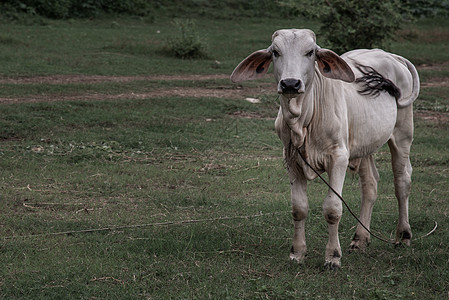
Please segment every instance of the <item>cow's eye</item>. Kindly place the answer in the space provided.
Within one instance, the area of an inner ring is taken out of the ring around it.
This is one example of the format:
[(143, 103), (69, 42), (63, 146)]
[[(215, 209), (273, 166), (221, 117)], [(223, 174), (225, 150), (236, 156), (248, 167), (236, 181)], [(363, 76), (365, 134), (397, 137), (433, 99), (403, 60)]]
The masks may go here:
[(273, 50), (272, 52), (274, 57), (276, 57), (276, 58), (280, 56), (279, 52), (277, 50)]
[(312, 50), (307, 53), (306, 54), (307, 57), (311, 57), (313, 55), (314, 51), (315, 50)]

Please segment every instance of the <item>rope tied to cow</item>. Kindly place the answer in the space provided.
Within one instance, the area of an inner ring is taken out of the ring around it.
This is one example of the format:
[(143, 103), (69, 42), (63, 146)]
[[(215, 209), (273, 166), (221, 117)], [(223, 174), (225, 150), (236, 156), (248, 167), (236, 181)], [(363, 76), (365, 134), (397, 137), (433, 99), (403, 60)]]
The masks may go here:
[(76, 230), (55, 232), (35, 234), (25, 235), (10, 236), (2, 237), (3, 240), (8, 240), (24, 238), (49, 237), (50, 236), (69, 235), (87, 233), (92, 233), (97, 232), (130, 229), (149, 227), (163, 226), (178, 225), (185, 225), (198, 223), (213, 222), (231, 220), (246, 219), (250, 219), (267, 216), (273, 216), (288, 213), (288, 211), (280, 211), (268, 213), (263, 213), (261, 210), (259, 213), (251, 215), (225, 216), (213, 218), (195, 219), (191, 219), (175, 221), (156, 222), (152, 223), (129, 225), (111, 225), (99, 228), (95, 228)]
[[(263, 213), (261, 210), (259, 213), (250, 215), (222, 216), (213, 218), (193, 219), (157, 222), (151, 223), (128, 225), (109, 225), (104, 227), (65, 231), (33, 234), (26, 235), (8, 236), (2, 237), (3, 240), (24, 239), (28, 238), (45, 237), (77, 234), (90, 233), (119, 230), (140, 228), (162, 226), (169, 226), (186, 225), (200, 223), (223, 221), (245, 219), (251, 219), (260, 217), (281, 215), (283, 214), (290, 213), (290, 211), (277, 211), (269, 213)], [(386, 243), (394, 244), (394, 241), (381, 237), (375, 234), (366, 227), (355, 214), (341, 195), (334, 190), (330, 185), (307, 161), (299, 150), (298, 151), (300, 156), (308, 167), (312, 169), (315, 174), (335, 193), (358, 223), (374, 237)], [(423, 236), (412, 239), (415, 240), (425, 238), (435, 232), (438, 226), (437, 222), (435, 220), (433, 229)]]
[[(351, 209), (347, 202), (344, 199), (328, 182), (326, 179), (321, 176), (317, 170), (310, 165), (303, 155), (299, 149), (298, 150), (299, 155), (307, 166), (322, 180), (325, 184), (342, 202), (349, 212), (356, 220), (370, 235), (379, 240), (386, 243), (396, 245), (396, 242), (390, 239), (385, 238), (373, 233), (372, 231), (365, 226)], [(426, 237), (430, 235), (434, 232), (435, 232), (438, 226), (437, 222), (435, 220), (434, 222), (434, 226), (432, 230), (426, 234), (420, 237), (412, 239), (414, 240), (421, 239)]]

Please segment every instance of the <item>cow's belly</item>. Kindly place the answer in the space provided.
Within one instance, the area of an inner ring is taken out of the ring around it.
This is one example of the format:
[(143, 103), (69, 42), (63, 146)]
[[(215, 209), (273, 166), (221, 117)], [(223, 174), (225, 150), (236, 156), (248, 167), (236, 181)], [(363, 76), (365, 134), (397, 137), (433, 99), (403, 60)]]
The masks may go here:
[(348, 137), (348, 144), (350, 152), (350, 158), (359, 158), (373, 153), (389, 140), (393, 132), (396, 123), (397, 113), (397, 108), (395, 99), (384, 93), (376, 97), (360, 97), (348, 105), (349, 120)]

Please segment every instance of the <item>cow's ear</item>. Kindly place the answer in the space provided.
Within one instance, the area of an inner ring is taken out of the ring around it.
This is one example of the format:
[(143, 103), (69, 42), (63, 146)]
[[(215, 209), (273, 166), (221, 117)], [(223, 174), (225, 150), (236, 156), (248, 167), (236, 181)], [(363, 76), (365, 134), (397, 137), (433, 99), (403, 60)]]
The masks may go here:
[(265, 49), (256, 51), (243, 60), (235, 69), (230, 77), (233, 82), (241, 82), (241, 81), (257, 79), (263, 77), (267, 72), (272, 59), (272, 55), (270, 51)]
[(316, 51), (316, 59), (320, 71), (323, 76), (334, 79), (338, 79), (342, 80), (346, 82), (352, 82), (355, 80), (355, 76), (353, 72), (347, 63), (338, 55), (331, 50), (318, 48)]

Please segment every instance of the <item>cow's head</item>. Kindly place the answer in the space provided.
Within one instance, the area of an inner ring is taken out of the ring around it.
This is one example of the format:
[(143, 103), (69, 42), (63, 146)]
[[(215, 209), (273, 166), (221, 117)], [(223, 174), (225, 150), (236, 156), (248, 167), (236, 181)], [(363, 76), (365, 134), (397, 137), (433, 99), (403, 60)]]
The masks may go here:
[(312, 30), (304, 29), (291, 29), (287, 30), (278, 30), (273, 34), (271, 46), (267, 49), (257, 51), (251, 54), (236, 67), (231, 76), (231, 80), (234, 82), (257, 79), (263, 76), (267, 73), (270, 63), (273, 62), (273, 66), (274, 74), (278, 84), (277, 91), (281, 94), (289, 98), (295, 97), (305, 92), (313, 79), (316, 61), (321, 74), (326, 77), (351, 82), (355, 79), (353, 72), (344, 60), (340, 58), (337, 54), (330, 50), (320, 48), (316, 43), (315, 35)]

